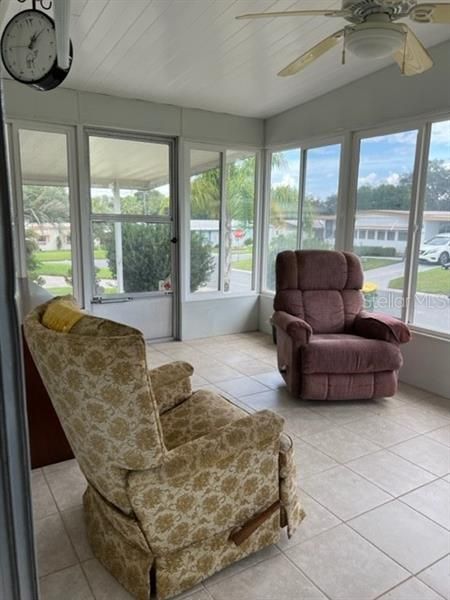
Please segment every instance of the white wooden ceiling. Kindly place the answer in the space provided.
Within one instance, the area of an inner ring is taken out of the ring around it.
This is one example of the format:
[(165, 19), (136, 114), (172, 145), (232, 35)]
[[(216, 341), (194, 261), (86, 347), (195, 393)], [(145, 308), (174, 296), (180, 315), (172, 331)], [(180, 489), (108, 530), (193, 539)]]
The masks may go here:
[[(250, 21), (236, 21), (234, 16), (247, 12), (315, 8), (337, 8), (342, 5), (339, 0), (72, 0), (71, 36), (74, 44), (74, 64), (64, 86), (79, 90), (97, 92), (255, 117), (268, 117), (360, 78), (394, 62), (389, 59), (381, 61), (362, 61), (348, 55), (348, 64), (342, 67), (340, 48), (334, 49), (300, 74), (290, 78), (279, 78), (275, 73), (323, 38), (341, 28), (346, 22), (340, 19), (312, 18), (284, 18)], [(409, 23), (425, 45), (429, 47), (450, 38), (450, 25), (420, 25)], [(7, 18), (24, 7), (15, 0), (10, 0), (7, 12)]]

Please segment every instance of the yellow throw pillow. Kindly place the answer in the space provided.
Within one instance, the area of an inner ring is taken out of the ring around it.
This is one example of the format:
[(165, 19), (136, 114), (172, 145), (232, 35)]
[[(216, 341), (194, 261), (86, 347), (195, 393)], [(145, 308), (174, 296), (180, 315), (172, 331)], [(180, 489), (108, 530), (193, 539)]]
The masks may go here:
[(76, 323), (85, 315), (77, 305), (72, 298), (62, 298), (54, 301), (49, 304), (42, 318), (43, 325), (52, 330), (65, 333), (69, 332)]

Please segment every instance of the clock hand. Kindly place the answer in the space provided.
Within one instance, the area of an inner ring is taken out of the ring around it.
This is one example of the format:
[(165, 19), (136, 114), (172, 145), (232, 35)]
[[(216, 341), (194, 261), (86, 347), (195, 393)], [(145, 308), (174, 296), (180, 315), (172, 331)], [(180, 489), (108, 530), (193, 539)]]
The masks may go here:
[(39, 33), (35, 33), (32, 37), (29, 46), (27, 47), (31, 50), (33, 49), (36, 42), (38, 38), (43, 32), (45, 28), (43, 28)]

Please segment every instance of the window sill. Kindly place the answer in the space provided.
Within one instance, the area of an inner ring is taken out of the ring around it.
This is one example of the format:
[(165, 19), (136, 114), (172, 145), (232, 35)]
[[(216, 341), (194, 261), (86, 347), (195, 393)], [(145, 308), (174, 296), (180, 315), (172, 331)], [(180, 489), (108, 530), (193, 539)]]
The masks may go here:
[(220, 300), (236, 299), (243, 298), (256, 298), (260, 295), (255, 291), (248, 291), (250, 292), (236, 293), (210, 293), (206, 293), (198, 295), (199, 296), (189, 295), (183, 302), (185, 303), (207, 301)]

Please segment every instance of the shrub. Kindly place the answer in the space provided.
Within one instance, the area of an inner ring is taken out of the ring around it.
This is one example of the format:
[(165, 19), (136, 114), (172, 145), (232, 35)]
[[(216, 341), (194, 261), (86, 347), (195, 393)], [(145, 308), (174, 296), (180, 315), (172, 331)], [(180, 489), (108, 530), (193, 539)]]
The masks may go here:
[(354, 251), (358, 256), (391, 257), (395, 257), (397, 254), (396, 249), (393, 247), (369, 246), (355, 246)]

